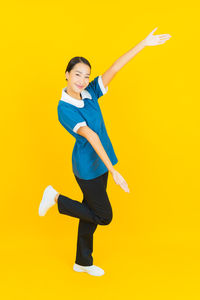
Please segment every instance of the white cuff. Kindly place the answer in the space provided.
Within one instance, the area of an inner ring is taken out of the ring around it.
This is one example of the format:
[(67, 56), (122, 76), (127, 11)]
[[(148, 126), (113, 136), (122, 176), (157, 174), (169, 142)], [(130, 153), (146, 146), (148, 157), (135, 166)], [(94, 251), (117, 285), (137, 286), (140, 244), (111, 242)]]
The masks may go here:
[(105, 88), (103, 84), (102, 77), (101, 76), (103, 75), (99, 75), (98, 80), (99, 85), (103, 94), (104, 95), (108, 90), (108, 86)]
[(73, 129), (74, 132), (77, 133), (77, 131), (80, 127), (87, 126), (86, 122), (85, 121), (83, 122), (77, 123)]

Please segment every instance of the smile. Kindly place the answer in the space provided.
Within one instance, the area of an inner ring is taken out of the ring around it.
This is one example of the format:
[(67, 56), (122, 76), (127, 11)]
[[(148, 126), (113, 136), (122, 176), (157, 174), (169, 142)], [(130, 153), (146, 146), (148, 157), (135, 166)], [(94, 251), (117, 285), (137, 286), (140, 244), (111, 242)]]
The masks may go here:
[(83, 86), (75, 85), (79, 88), (83, 88)]

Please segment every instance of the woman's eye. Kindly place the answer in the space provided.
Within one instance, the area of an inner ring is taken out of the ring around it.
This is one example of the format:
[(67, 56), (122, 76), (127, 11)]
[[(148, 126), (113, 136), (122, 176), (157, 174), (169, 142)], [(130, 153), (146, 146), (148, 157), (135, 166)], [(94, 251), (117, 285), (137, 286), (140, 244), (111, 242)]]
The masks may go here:
[[(84, 77), (88, 79), (90, 78), (88, 77)], [(78, 76), (79, 76), (79, 74), (75, 74)]]

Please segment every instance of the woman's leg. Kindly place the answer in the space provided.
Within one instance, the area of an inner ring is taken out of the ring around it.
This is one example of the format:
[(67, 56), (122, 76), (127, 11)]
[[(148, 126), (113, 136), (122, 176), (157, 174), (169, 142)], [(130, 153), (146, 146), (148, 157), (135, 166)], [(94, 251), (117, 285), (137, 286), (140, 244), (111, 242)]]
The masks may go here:
[[(78, 228), (77, 247), (75, 263), (76, 263), (83, 266), (88, 266), (93, 265), (93, 259), (92, 255), (93, 249), (93, 235), (96, 229), (98, 224), (85, 221), (85, 220), (80, 219), (79, 222)], [(83, 199), (83, 202), (85, 202), (85, 199)]]
[(79, 201), (73, 200), (66, 196), (59, 194), (57, 201), (58, 210), (61, 214), (65, 214), (74, 217), (93, 223), (102, 225), (106, 225), (110, 222), (110, 218), (112, 214), (112, 210), (106, 191), (106, 184), (107, 176), (106, 172), (105, 174), (91, 180), (87, 180), (81, 179), (75, 176), (76, 179), (83, 193), (85, 200), (81, 204)]
[(82, 219), (89, 222), (96, 223), (98, 222), (98, 220), (95, 215), (89, 207), (84, 203), (80, 203), (79, 201), (73, 200), (61, 194), (60, 193), (57, 200), (57, 204), (58, 210), (61, 214), (63, 214), (77, 218)]
[(112, 218), (112, 210), (106, 190), (107, 185), (108, 171), (102, 175), (98, 177), (91, 180), (86, 180), (75, 177), (83, 193), (84, 198), (82, 203), (78, 202), (80, 201), (73, 200), (63, 195), (59, 194), (57, 201), (58, 209), (60, 213), (68, 215), (74, 217), (79, 218), (79, 228), (78, 233), (77, 248), (76, 263), (85, 266), (89, 266), (93, 264), (92, 252), (93, 250), (93, 234), (96, 229), (97, 224), (103, 225), (107, 225), (111, 222)]
[[(109, 201), (106, 192), (108, 172), (89, 182), (89, 184), (85, 185), (79, 180), (81, 179), (76, 178), (83, 192), (84, 196), (83, 203), (90, 205), (92, 209), (94, 209), (95, 214), (98, 215), (101, 220), (101, 225), (108, 225), (112, 218), (112, 212), (110, 204), (108, 204)], [(89, 266), (93, 265), (93, 259), (92, 255), (93, 249), (93, 235), (97, 227), (97, 224), (91, 223), (81, 219), (79, 221), (78, 232), (77, 247), (75, 264), (76, 263), (83, 266)], [(98, 203), (101, 205), (94, 205)], [(90, 202), (93, 201), (93, 203)]]

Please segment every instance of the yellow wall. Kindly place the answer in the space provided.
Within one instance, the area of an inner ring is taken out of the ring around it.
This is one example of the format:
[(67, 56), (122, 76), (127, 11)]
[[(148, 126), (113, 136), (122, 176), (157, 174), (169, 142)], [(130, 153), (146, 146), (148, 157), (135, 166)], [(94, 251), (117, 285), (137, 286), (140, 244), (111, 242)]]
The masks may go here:
[[(2, 299), (107, 299), (115, 298), (136, 299), (199, 299), (199, 250), (200, 246), (199, 161), (199, 38), (198, 23), (199, 17), (197, 2), (167, 1), (144, 1), (134, 2), (126, 0), (122, 2), (110, 1), (10, 1), (1, 10), (1, 148), (1, 208), (0, 212), (1, 226), (1, 289)], [(38, 208), (45, 187), (50, 184), (61, 193), (76, 200), (82, 201), (82, 193), (72, 173), (71, 156), (75, 139), (66, 132), (57, 119), (57, 104), (61, 96), (61, 89), (67, 85), (64, 74), (68, 61), (75, 56), (85, 56), (92, 65), (91, 79), (101, 74), (119, 57), (146, 37), (155, 27), (159, 27), (154, 34), (168, 33), (173, 37), (164, 44), (145, 48), (122, 68), (110, 84), (108, 93), (99, 100), (108, 132), (119, 161), (116, 168), (126, 180), (130, 189), (130, 195), (117, 186), (109, 173), (108, 192), (113, 209), (113, 220), (109, 226), (98, 226), (94, 238), (94, 264), (105, 269), (105, 275), (98, 278), (72, 271), (75, 257), (78, 219), (59, 214), (55, 206), (44, 218), (38, 217)]]

